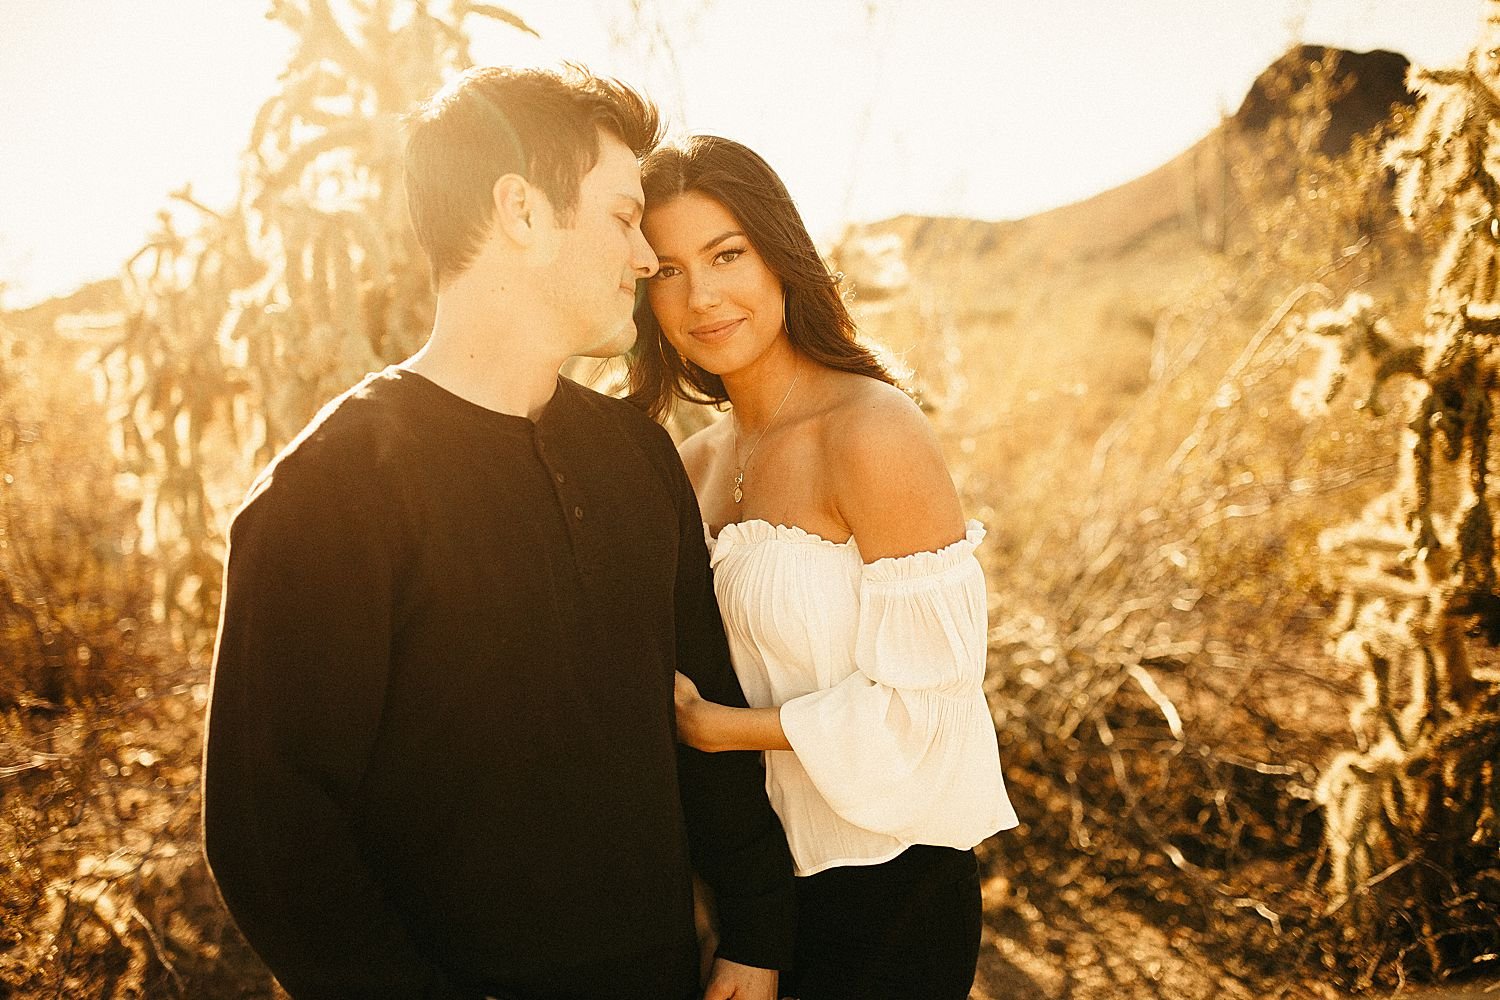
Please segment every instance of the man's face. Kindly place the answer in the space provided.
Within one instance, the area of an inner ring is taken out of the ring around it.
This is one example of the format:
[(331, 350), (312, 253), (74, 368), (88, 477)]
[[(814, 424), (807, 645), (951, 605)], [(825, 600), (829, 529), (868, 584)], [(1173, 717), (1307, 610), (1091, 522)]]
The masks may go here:
[(632, 316), (637, 280), (654, 274), (658, 263), (640, 228), (644, 203), (638, 162), (630, 148), (609, 133), (601, 133), (599, 160), (582, 179), (572, 218), (557, 228), (549, 289), (570, 354), (594, 357), (613, 357), (631, 348), (637, 335)]

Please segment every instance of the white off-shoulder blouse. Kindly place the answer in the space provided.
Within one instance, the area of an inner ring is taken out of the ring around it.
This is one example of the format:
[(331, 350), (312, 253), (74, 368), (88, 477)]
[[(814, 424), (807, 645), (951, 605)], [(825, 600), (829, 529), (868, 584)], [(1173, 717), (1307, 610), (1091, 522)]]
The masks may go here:
[(836, 867), (887, 862), (913, 843), (967, 849), (1017, 822), (1002, 776), (994, 727), (982, 689), (986, 661), (987, 609), (984, 573), (973, 553), (985, 535), (978, 521), (968, 522), (965, 537), (938, 551), (864, 563), (855, 539), (836, 544), (794, 527), (753, 520), (727, 524), (709, 543), (715, 587), (736, 672), (751, 707), (780, 706), (780, 721), (793, 750), (765, 753), (768, 795), (785, 828), (798, 876)]

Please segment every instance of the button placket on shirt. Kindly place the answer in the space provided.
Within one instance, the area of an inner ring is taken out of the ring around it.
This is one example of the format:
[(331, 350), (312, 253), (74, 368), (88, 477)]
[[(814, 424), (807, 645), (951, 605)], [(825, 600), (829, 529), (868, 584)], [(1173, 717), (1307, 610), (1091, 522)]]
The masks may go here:
[(586, 511), (575, 489), (576, 480), (565, 471), (556, 467), (555, 461), (550, 456), (545, 440), (539, 428), (534, 430), (534, 445), (539, 459), (551, 477), (555, 499), (566, 523), (573, 542), (575, 565), (581, 577), (589, 575), (587, 565), (582, 556), (580, 531), (586, 516)]

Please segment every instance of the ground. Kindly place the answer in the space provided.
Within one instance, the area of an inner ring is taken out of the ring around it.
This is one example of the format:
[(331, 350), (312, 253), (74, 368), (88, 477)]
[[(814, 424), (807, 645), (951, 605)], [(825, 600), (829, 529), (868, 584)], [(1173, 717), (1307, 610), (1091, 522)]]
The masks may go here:
[[(986, 887), (986, 901), (1004, 900), (1000, 906), (988, 905), (976, 980), (969, 1000), (1350, 1000), (1354, 996), (1320, 982), (1287, 983), (1272, 993), (1251, 989), (1225, 974), (1217, 957), (1196, 952), (1191, 942), (1154, 925), (1137, 913), (1121, 908), (1102, 907), (1044, 914), (1017, 901), (1002, 879), (993, 879)], [(1362, 994), (1368, 1000), (1500, 1000), (1500, 976), (1492, 975), (1460, 984), (1409, 987)]]

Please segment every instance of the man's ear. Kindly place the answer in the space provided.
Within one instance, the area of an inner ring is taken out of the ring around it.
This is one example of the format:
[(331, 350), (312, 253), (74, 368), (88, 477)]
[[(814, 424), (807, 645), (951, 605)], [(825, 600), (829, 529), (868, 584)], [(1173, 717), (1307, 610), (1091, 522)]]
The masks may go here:
[(495, 181), (492, 189), (495, 223), (499, 231), (518, 244), (530, 245), (536, 238), (539, 211), (542, 209), (540, 192), (520, 176), (512, 173), (503, 175)]

